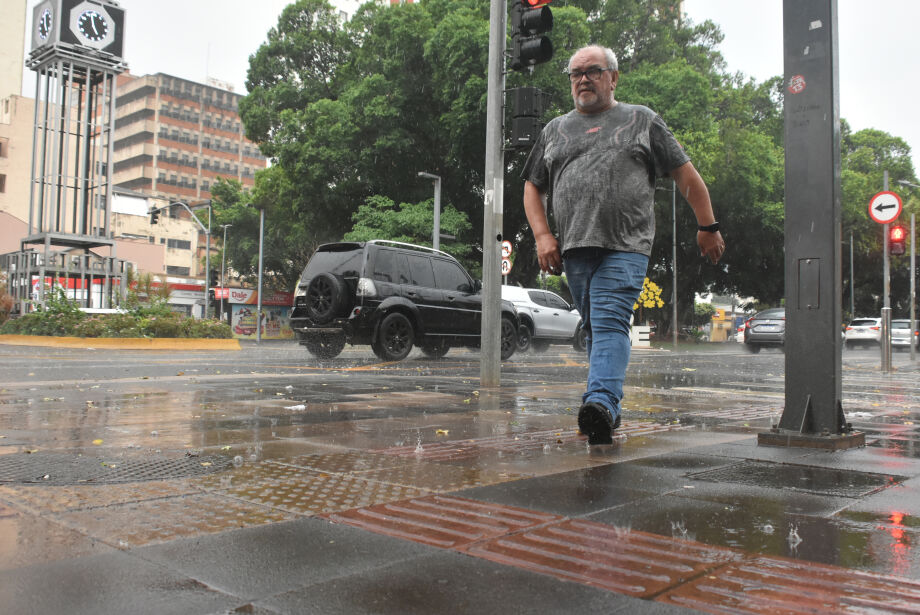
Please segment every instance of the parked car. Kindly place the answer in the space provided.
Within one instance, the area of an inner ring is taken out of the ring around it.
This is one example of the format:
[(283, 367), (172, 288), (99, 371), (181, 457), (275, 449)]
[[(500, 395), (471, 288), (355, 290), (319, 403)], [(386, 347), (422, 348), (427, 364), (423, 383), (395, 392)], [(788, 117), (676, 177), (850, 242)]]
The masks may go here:
[(757, 353), (764, 347), (774, 347), (783, 349), (785, 340), (785, 307), (767, 309), (758, 313), (745, 322), (744, 337), (745, 348), (752, 353)]
[(881, 318), (855, 318), (846, 328), (844, 334), (845, 345), (848, 349), (860, 345), (876, 345), (880, 343), (881, 337)]
[(911, 335), (911, 323), (909, 319), (896, 319), (891, 321), (891, 344), (893, 348), (902, 348), (909, 349), (912, 343), (916, 346), (920, 346), (920, 333), (915, 329)]
[(586, 351), (586, 333), (583, 329), (580, 315), (575, 307), (553, 292), (507, 285), (503, 285), (501, 290), (502, 298), (514, 304), (521, 322), (518, 338), (518, 350), (524, 351), (531, 347), (537, 352), (543, 352), (552, 344), (570, 344), (577, 350)]
[(743, 322), (737, 329), (735, 334), (735, 338), (736, 342), (740, 343), (744, 343), (744, 333), (748, 322)]
[[(368, 344), (380, 359), (395, 361), (405, 358), (416, 344), (430, 358), (442, 358), (452, 346), (480, 347), (482, 302), (481, 283), (474, 280), (458, 261), (446, 253), (422, 246), (385, 240), (323, 244), (318, 248), (303, 271), (297, 287), (290, 322), (296, 335), (309, 352), (320, 358), (333, 358), (341, 352), (346, 344)], [(511, 358), (517, 347), (517, 333), (520, 323), (513, 304), (503, 301), (501, 307), (501, 359)]]

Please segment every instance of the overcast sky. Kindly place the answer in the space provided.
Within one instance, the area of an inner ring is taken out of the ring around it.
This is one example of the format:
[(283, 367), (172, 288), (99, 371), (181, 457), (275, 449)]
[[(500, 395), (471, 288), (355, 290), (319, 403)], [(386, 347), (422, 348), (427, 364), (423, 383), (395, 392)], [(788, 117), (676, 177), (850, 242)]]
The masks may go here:
[[(236, 92), (243, 93), (249, 57), (263, 41), (289, 0), (119, 0), (126, 13), (125, 57), (132, 74), (149, 74), (161, 72), (200, 82), (209, 77), (232, 83)], [(920, 168), (920, 113), (906, 111), (919, 92), (917, 61), (920, 54), (920, 0), (838, 0), (839, 13), (840, 83), (841, 116), (855, 129), (875, 128), (905, 139), (912, 149), (915, 172)], [(731, 72), (739, 71), (759, 81), (782, 74), (782, 0), (684, 0), (684, 12), (696, 23), (710, 18), (719, 25), (726, 36), (720, 48)], [(34, 97), (34, 80), (27, 70), (23, 86), (25, 95)], [(357, 5), (356, 0), (338, 0), (337, 5), (351, 13)], [(27, 25), (31, 28), (31, 11), (37, 0), (28, 0)], [(659, 110), (666, 118), (667, 110)]]

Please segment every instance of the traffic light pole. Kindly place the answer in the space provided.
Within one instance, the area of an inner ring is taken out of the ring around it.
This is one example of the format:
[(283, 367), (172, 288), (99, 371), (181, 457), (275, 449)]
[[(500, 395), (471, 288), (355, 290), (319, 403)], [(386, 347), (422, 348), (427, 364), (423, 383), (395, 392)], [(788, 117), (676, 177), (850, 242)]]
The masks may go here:
[(500, 312), (501, 288), (500, 263), (503, 222), (503, 131), (504, 55), (506, 36), (506, 0), (490, 0), (490, 22), (487, 93), (487, 113), (483, 224), (483, 276), (480, 381), (481, 387), (496, 387), (500, 385), (500, 325)]
[[(890, 322), (891, 318), (890, 297), (890, 266), (889, 243), (890, 223), (884, 223), (883, 228), (883, 305), (881, 317), (881, 371), (887, 373), (891, 371), (891, 355)], [(888, 170), (883, 171), (883, 191), (889, 191), (889, 177)]]

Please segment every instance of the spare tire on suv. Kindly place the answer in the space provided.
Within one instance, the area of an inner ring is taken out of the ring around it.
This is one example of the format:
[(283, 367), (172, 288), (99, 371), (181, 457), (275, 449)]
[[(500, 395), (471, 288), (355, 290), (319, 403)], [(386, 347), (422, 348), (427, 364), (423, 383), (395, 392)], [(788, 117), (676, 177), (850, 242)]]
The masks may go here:
[[(452, 346), (478, 347), (481, 341), (482, 303), (481, 287), (455, 258), (443, 252), (422, 246), (383, 240), (365, 242), (344, 242), (321, 245), (314, 253), (303, 272), (297, 288), (290, 323), (301, 343), (317, 358), (328, 359), (338, 355), (346, 344), (367, 344), (380, 359), (397, 362), (408, 356), (416, 344), (431, 360), (443, 357)], [(520, 325), (516, 310), (510, 302), (503, 301), (501, 307), (501, 359), (510, 358), (517, 347), (517, 332)]]

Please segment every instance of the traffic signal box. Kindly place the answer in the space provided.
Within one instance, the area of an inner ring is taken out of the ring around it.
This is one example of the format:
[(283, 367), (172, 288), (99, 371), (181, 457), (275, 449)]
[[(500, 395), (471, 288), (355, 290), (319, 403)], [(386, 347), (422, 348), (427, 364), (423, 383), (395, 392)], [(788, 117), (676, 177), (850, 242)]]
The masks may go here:
[(510, 66), (512, 70), (520, 71), (525, 70), (534, 65), (549, 61), (553, 54), (553, 46), (551, 40), (544, 34), (553, 29), (553, 19), (551, 10), (547, 5), (550, 0), (512, 0), (511, 19), (512, 52)]
[(519, 87), (510, 91), (513, 98), (511, 149), (526, 149), (532, 147), (544, 125), (540, 119), (544, 109), (543, 100), (544, 93), (536, 87)]
[(150, 211), (150, 224), (153, 225), (158, 224), (158, 220), (160, 215), (160, 209), (158, 208)]
[(907, 234), (907, 230), (902, 226), (898, 225), (894, 225), (889, 228), (889, 255), (904, 255), (906, 250), (905, 246)]

